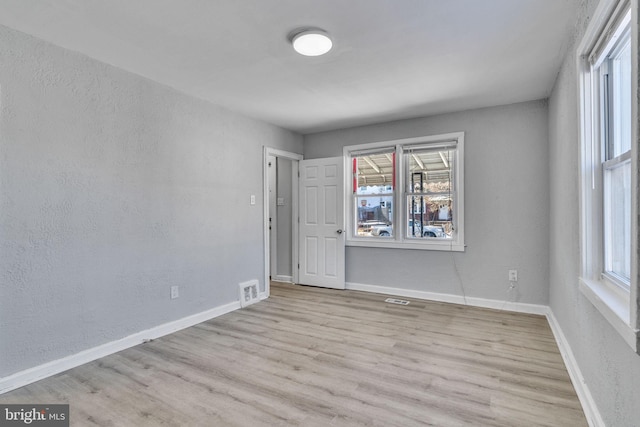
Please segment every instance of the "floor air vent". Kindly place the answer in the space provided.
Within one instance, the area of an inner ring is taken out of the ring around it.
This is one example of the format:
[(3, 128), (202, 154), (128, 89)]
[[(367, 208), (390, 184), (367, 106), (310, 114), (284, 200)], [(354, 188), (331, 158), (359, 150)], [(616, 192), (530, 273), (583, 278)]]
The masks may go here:
[(410, 302), (406, 300), (402, 300), (393, 298), (388, 298), (384, 301), (387, 303), (402, 305), (408, 305)]
[(241, 307), (245, 307), (259, 301), (259, 297), (258, 288), (259, 285), (257, 280), (253, 280), (245, 282), (239, 284), (240, 298)]

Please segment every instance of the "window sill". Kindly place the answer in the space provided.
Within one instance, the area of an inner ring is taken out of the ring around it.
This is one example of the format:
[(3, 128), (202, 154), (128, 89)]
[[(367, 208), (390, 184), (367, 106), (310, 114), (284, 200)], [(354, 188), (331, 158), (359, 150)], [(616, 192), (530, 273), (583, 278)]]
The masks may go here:
[(640, 349), (638, 345), (638, 330), (633, 329), (629, 324), (630, 320), (630, 298), (629, 294), (622, 290), (615, 288), (615, 285), (611, 285), (603, 281), (599, 281), (580, 278), (579, 287), (583, 294), (623, 338), (636, 353), (639, 353)]
[(352, 239), (346, 241), (346, 246), (351, 247), (360, 247), (383, 248), (397, 249), (420, 250), (445, 251), (448, 252), (465, 252), (465, 245), (456, 242), (444, 241), (437, 242), (435, 241), (422, 242), (400, 241), (392, 240), (389, 238), (381, 238), (385, 241), (368, 239)]

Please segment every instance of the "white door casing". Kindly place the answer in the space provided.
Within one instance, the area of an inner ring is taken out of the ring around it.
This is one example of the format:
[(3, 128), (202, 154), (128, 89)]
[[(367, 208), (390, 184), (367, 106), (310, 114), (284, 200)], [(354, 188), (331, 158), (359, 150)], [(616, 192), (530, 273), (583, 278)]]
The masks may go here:
[(269, 208), (269, 222), (268, 229), (270, 246), (269, 251), (270, 266), (269, 267), (270, 274), (268, 275), (272, 278), (277, 275), (277, 221), (277, 213), (276, 202), (277, 192), (276, 188), (277, 182), (277, 157), (271, 155), (267, 157), (268, 177), (268, 190), (269, 196), (268, 200)]
[(345, 289), (345, 244), (344, 221), (344, 190), (343, 177), (344, 161), (342, 157), (302, 160), (298, 167), (300, 172), (299, 191), (300, 212), (299, 237), (300, 264), (298, 281), (302, 284), (339, 289)]
[[(296, 214), (299, 210), (298, 195), (298, 163), (303, 157), (299, 154), (264, 146), (263, 151), (263, 230), (264, 275), (263, 273), (264, 285), (264, 292), (260, 294), (262, 299), (270, 296), (270, 282), (269, 278), (271, 270), (271, 238), (269, 228), (269, 217), (270, 213), (269, 194), (269, 185), (273, 178), (270, 179), (268, 164), (272, 156), (288, 159), (292, 161), (292, 197), (291, 204), (292, 212)], [(292, 229), (292, 271), (293, 275), (292, 280), (294, 283), (298, 283), (298, 271), (297, 267), (299, 263), (298, 258), (298, 245), (299, 241), (298, 232), (298, 225), (297, 221), (292, 221), (291, 225)]]

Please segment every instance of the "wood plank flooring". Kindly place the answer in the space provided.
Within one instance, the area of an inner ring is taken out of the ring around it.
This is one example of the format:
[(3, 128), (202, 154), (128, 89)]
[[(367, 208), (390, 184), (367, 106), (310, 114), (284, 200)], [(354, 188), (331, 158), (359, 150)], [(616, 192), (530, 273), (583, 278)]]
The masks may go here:
[(93, 362), (0, 396), (0, 403), (70, 403), (71, 426), (367, 426), (588, 426), (545, 317), (410, 299), (408, 307), (384, 303), (386, 296), (352, 291), (341, 291), (273, 283), (271, 299)]

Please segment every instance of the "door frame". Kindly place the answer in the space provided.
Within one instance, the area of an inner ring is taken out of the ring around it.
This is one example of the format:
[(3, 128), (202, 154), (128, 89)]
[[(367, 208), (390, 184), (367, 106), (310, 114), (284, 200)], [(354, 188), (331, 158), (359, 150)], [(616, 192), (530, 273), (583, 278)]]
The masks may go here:
[(292, 279), (293, 283), (297, 283), (298, 279), (298, 208), (298, 162), (303, 159), (303, 155), (264, 146), (263, 151), (263, 242), (264, 264), (264, 292), (260, 298), (268, 298), (270, 294), (270, 282), (269, 278), (270, 274), (271, 254), (269, 226), (269, 170), (268, 163), (271, 156), (292, 160), (293, 164), (292, 171), (292, 198), (291, 202), (292, 214)]
[(278, 256), (277, 249), (277, 238), (273, 237), (278, 235), (278, 219), (277, 202), (274, 197), (277, 197), (278, 171), (278, 158), (274, 156), (270, 155), (267, 158), (268, 179), (269, 197), (265, 202), (269, 203), (268, 210), (268, 216), (270, 219), (268, 226), (269, 236), (269, 265), (270, 277), (272, 281), (276, 275), (277, 277), (277, 260)]

